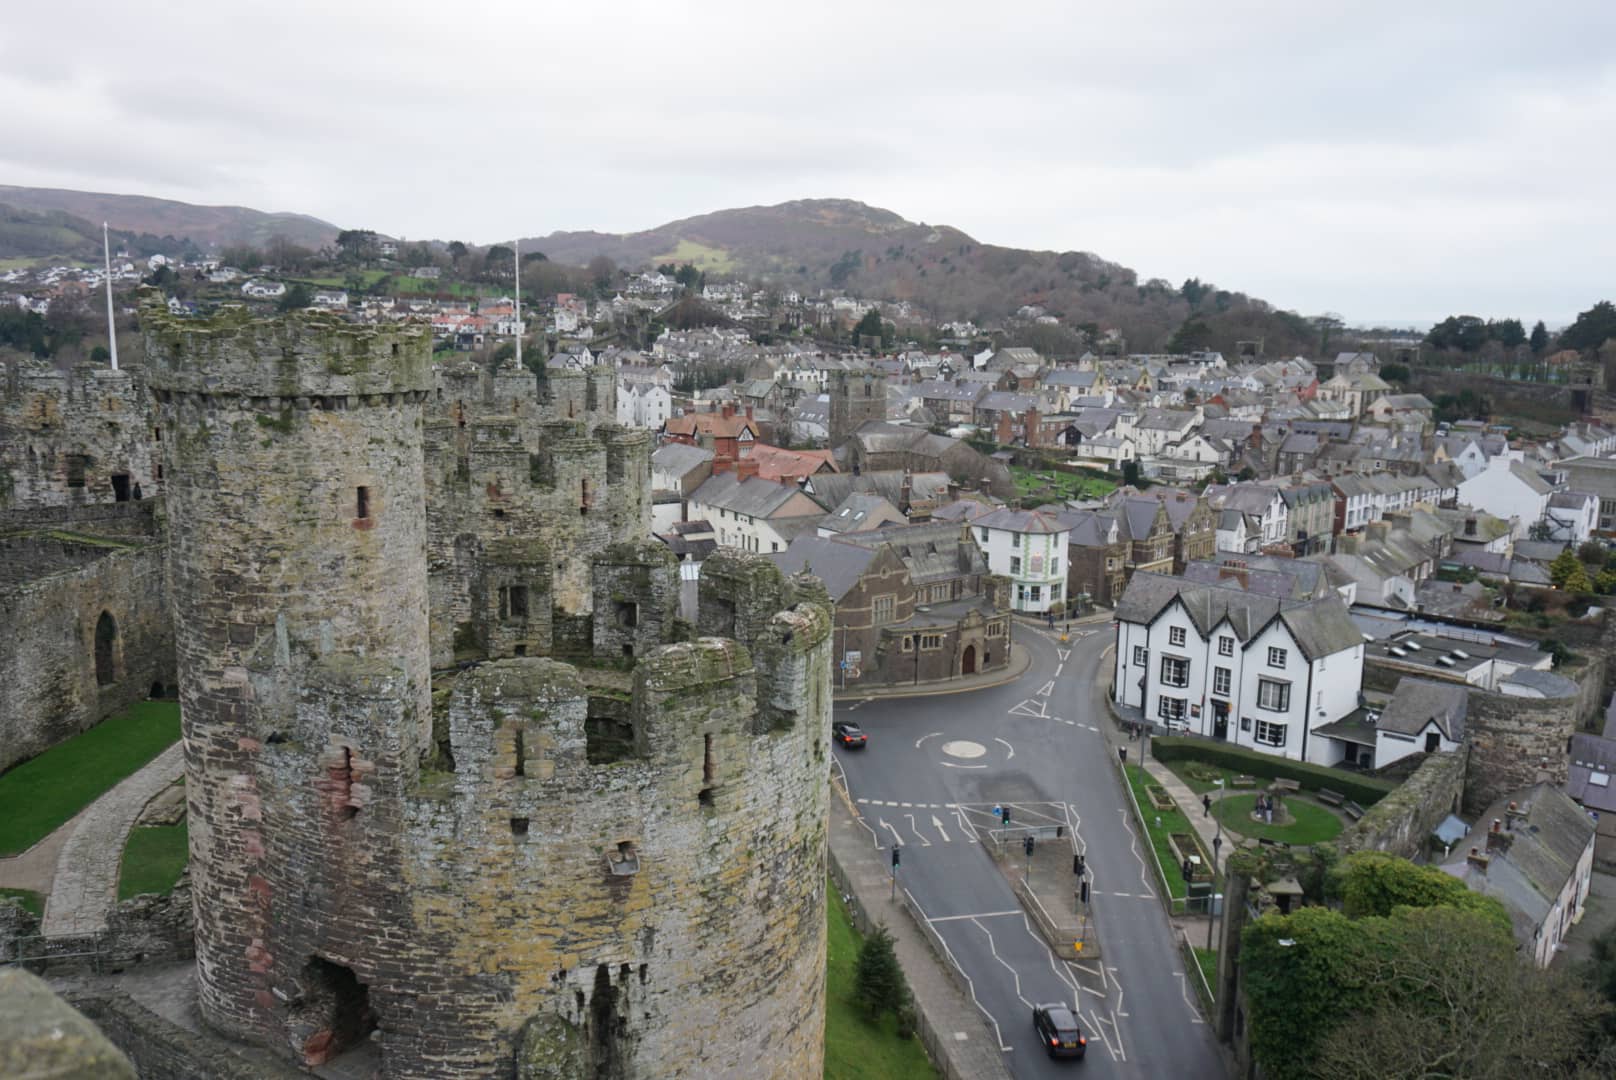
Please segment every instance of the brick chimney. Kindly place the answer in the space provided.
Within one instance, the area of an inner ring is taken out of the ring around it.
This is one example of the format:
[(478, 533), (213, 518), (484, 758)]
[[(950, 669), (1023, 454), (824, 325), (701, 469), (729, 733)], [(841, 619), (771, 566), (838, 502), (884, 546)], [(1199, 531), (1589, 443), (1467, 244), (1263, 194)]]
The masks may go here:
[(745, 417), (748, 419), (754, 419), (754, 406), (750, 404), (745, 406)]
[(729, 419), (734, 417), (735, 413), (734, 403), (726, 402), (721, 405), (720, 414), (723, 418)]
[(1370, 539), (1383, 542), (1388, 538), (1390, 523), (1384, 520), (1377, 520), (1367, 523), (1365, 530), (1366, 536)]
[(1500, 819), (1493, 819), (1491, 826), (1486, 836), (1486, 849), (1489, 854), (1496, 852), (1501, 854), (1507, 852), (1513, 839), (1513, 834), (1504, 830)]
[(758, 475), (758, 463), (752, 458), (743, 458), (735, 462), (734, 468), (738, 481), (743, 482)]
[(1467, 856), (1467, 863), (1472, 866), (1478, 869), (1485, 874), (1487, 870), (1490, 860), (1488, 855), (1481, 853), (1477, 847), (1472, 846)]

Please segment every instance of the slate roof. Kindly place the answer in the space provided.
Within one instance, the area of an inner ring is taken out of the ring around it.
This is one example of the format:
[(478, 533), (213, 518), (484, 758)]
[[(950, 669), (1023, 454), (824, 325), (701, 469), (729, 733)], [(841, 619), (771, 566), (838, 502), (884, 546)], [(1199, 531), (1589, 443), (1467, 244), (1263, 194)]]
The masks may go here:
[(1318, 562), (1271, 556), (1220, 551), (1212, 559), (1192, 561), (1185, 566), (1185, 578), (1199, 583), (1213, 585), (1227, 583), (1265, 596), (1303, 600), (1323, 595), (1329, 588), (1323, 565)]
[(1444, 736), (1455, 743), (1463, 740), (1468, 703), (1468, 690), (1461, 685), (1404, 677), (1399, 681), (1391, 699), (1380, 715), (1378, 727), (1383, 730), (1414, 736), (1425, 730), (1426, 726), (1434, 721)]
[(1148, 624), (1176, 599), (1180, 601), (1204, 637), (1227, 617), (1240, 641), (1247, 642), (1276, 617), (1284, 623), (1302, 652), (1310, 661), (1363, 645), (1363, 637), (1339, 597), (1333, 593), (1312, 601), (1283, 601), (1224, 586), (1198, 584), (1179, 577), (1143, 572), (1135, 573), (1116, 608), (1117, 620)]
[(833, 601), (839, 601), (854, 587), (881, 549), (845, 543), (833, 538), (822, 538), (806, 532), (797, 536), (785, 551), (769, 554), (769, 558), (787, 575), (806, 570), (820, 578)]
[(1546, 698), (1561, 698), (1573, 696), (1578, 692), (1578, 685), (1572, 680), (1553, 672), (1529, 668), (1519, 668), (1504, 680), (1502, 684), (1513, 684), (1535, 690)]
[(767, 518), (800, 490), (794, 486), (781, 484), (754, 476), (741, 481), (734, 472), (727, 472), (709, 478), (690, 495), (691, 503), (719, 508), (756, 518)]
[(840, 505), (818, 522), (818, 528), (838, 533), (859, 530), (873, 518), (882, 515), (884, 511), (895, 512), (896, 508), (878, 494), (853, 492), (843, 499)]
[(988, 570), (985, 556), (960, 524), (952, 522), (930, 522), (905, 525), (894, 525), (842, 537), (841, 542), (874, 547), (886, 544), (891, 546), (908, 568), (913, 582), (918, 585), (939, 579), (951, 579), (962, 574), (987, 574)]
[(703, 464), (712, 461), (715, 455), (712, 450), (681, 443), (668, 443), (658, 448), (651, 456), (651, 463), (654, 471), (666, 472), (681, 477)]
[(1038, 510), (1025, 511), (1002, 508), (972, 521), (975, 526), (1027, 534), (1055, 534), (1069, 530), (1054, 515)]
[(1572, 737), (1569, 773), (1565, 789), (1570, 796), (1586, 808), (1605, 813), (1616, 812), (1616, 739), (1587, 733), (1578, 733)]

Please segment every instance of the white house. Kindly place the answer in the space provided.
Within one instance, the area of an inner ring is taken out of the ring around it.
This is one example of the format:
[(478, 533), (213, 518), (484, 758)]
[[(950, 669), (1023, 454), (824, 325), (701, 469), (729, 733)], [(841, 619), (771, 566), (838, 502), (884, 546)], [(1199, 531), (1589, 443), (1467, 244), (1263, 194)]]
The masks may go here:
[(1598, 527), (1599, 517), (1599, 498), (1591, 493), (1567, 491), (1554, 491), (1550, 496), (1544, 521), (1548, 528), (1547, 539), (1575, 544), (1586, 542)]
[[(825, 514), (822, 508), (796, 486), (780, 484), (751, 475), (742, 479), (737, 470), (710, 477), (688, 497), (688, 520), (706, 520), (713, 526), (720, 545), (765, 553), (783, 551), (799, 533), (812, 527)], [(737, 463), (738, 469), (748, 463)]]
[(1530, 527), (1545, 517), (1552, 488), (1527, 465), (1502, 456), (1489, 459), (1487, 468), (1459, 484), (1458, 497), (1460, 502), (1514, 523), (1513, 533), (1516, 538), (1523, 538)]
[(620, 373), (618, 379), (616, 416), (619, 425), (660, 430), (671, 415), (672, 399), (668, 388), (654, 381), (626, 378)]
[(1388, 705), (1373, 719), (1374, 737), (1372, 762), (1347, 756), (1345, 760), (1356, 761), (1366, 767), (1381, 768), (1414, 753), (1454, 752), (1463, 742), (1469, 692), (1464, 685), (1404, 677), (1399, 682)]
[(1013, 611), (1044, 613), (1063, 601), (1067, 569), (1065, 557), (1071, 527), (1042, 512), (998, 509), (973, 521), (979, 545), (985, 551), (991, 573), (1010, 577), (1013, 583)]
[(1117, 628), (1113, 692), (1119, 704), (1141, 710), (1144, 719), (1279, 756), (1306, 761), (1326, 760), (1339, 752), (1330, 739), (1311, 737), (1313, 730), (1342, 719), (1358, 708), (1365, 641), (1337, 593), (1313, 600), (1282, 600), (1216, 584), (1199, 584), (1177, 577), (1138, 571), (1116, 607)]

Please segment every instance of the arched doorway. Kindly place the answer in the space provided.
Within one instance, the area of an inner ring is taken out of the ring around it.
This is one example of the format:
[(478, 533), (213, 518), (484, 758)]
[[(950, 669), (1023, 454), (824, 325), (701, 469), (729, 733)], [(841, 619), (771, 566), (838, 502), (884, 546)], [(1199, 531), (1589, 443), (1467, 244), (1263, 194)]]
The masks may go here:
[(108, 612), (102, 611), (95, 628), (94, 652), (96, 677), (99, 686), (109, 686), (116, 680), (114, 646), (116, 641), (117, 631), (115, 620)]
[(967, 645), (962, 656), (961, 675), (970, 675), (976, 673), (976, 650), (974, 645)]

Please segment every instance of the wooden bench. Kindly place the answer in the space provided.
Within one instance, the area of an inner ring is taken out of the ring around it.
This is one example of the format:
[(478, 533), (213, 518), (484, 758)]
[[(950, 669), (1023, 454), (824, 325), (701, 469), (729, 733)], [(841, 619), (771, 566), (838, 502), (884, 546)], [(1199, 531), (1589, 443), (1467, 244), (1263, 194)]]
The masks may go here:
[(1288, 794), (1296, 794), (1300, 789), (1300, 785), (1299, 781), (1293, 779), (1277, 778), (1272, 782), (1275, 788)]
[(1254, 787), (1257, 783), (1255, 776), (1242, 774), (1232, 778), (1231, 782), (1231, 786), (1244, 788), (1249, 787)]
[(1327, 803), (1334, 806), (1342, 806), (1345, 801), (1345, 797), (1341, 793), (1328, 789), (1318, 789), (1316, 794), (1320, 801)]
[(1356, 821), (1362, 818), (1366, 810), (1354, 801), (1348, 800), (1343, 803), (1343, 809), (1352, 820)]

